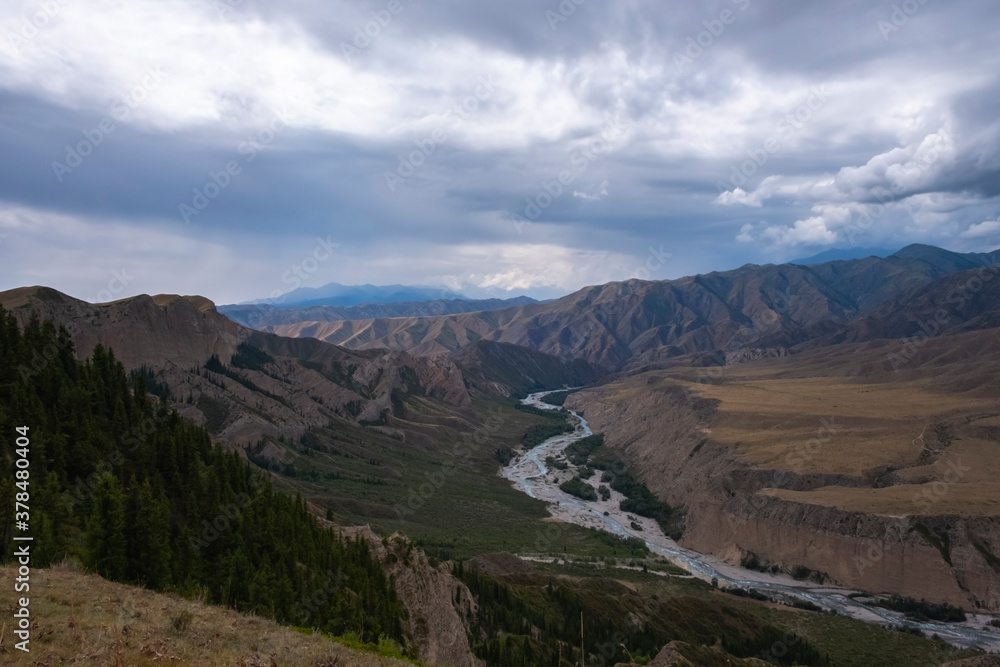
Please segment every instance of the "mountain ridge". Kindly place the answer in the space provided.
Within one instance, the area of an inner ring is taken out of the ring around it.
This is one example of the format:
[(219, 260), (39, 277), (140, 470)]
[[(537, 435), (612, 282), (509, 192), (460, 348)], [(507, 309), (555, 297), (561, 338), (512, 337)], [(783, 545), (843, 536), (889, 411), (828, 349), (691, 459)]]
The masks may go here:
[(495, 310), (539, 302), (529, 297), (522, 296), (509, 299), (477, 299), (473, 300), (451, 299), (437, 299), (429, 301), (407, 301), (388, 303), (373, 303), (342, 307), (323, 305), (302, 306), (277, 306), (269, 304), (235, 305), (218, 306), (219, 312), (245, 326), (265, 330), (272, 326), (307, 321), (332, 321), (374, 318), (417, 317)]
[(692, 354), (732, 361), (761, 354), (760, 350), (787, 350), (810, 339), (834, 334), (854, 319), (950, 274), (998, 264), (1000, 252), (959, 254), (929, 246), (911, 245), (887, 257), (833, 262), (805, 267), (793, 264), (746, 265), (737, 269), (661, 281), (632, 280), (587, 287), (554, 301), (485, 312), (418, 318), (377, 318), (331, 322), (305, 322), (269, 327), (277, 334), (293, 337), (314, 337), (353, 349), (379, 348), (405, 350), (419, 357), (452, 352), (481, 339), (516, 344), (559, 356), (578, 357), (616, 372), (667, 363)]

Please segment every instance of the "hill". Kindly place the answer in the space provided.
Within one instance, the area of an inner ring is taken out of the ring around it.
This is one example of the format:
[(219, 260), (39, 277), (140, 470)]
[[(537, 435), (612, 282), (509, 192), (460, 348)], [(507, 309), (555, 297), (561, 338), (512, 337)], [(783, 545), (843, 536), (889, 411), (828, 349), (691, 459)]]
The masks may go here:
[(682, 545), (740, 564), (750, 562), (789, 573), (812, 572), (826, 581), (857, 590), (891, 593), (974, 609), (1000, 610), (995, 592), (1000, 587), (998, 515), (997, 448), (1000, 437), (1000, 338), (998, 329), (948, 332), (920, 340), (877, 340), (821, 346), (780, 358), (760, 359), (728, 367), (695, 368), (681, 367), (645, 372), (568, 396), (567, 407), (584, 410), (594, 431), (604, 431), (607, 443), (665, 503), (687, 508)]
[(308, 431), (335, 423), (377, 419), (392, 406), (392, 396), (415, 392), (460, 408), (468, 405), (469, 398), (458, 368), (446, 359), (416, 359), (402, 352), (349, 351), (311, 339), (293, 340), (244, 328), (218, 313), (213, 304), (205, 298), (173, 295), (139, 296), (104, 304), (88, 304), (48, 288), (36, 287), (0, 293), (0, 303), (9, 307), (22, 327), (34, 318), (48, 319), (67, 328), (78, 355), (86, 358), (98, 344), (111, 349), (129, 372), (143, 372), (157, 391), (170, 397), (183, 416), (207, 427), (215, 438), (236, 446), (301, 437)]
[(789, 264), (808, 265), (824, 263), (832, 261), (861, 259), (872, 256), (879, 257), (884, 257), (893, 254), (893, 250), (882, 248), (845, 248), (843, 249), (830, 249), (808, 257), (788, 261)]
[[(410, 661), (391, 658), (347, 647), (320, 634), (304, 633), (263, 618), (241, 614), (236, 611), (190, 599), (108, 581), (96, 575), (82, 573), (70, 564), (32, 572), (32, 586), (39, 592), (33, 596), (31, 609), (37, 620), (28, 654), (15, 649), (9, 627), (0, 649), (2, 664), (10, 666), (88, 662), (96, 664), (144, 667), (165, 663), (185, 665), (235, 665), (243, 667), (297, 666), (308, 667), (338, 667), (345, 664), (372, 667), (412, 665)], [(0, 567), (0, 581), (11, 582), (16, 575), (16, 567)]]

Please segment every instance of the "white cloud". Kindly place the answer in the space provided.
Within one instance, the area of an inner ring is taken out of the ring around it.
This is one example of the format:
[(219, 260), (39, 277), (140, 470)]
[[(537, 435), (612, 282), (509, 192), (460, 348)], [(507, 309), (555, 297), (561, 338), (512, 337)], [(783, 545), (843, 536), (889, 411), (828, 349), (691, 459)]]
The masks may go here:
[(735, 237), (738, 242), (743, 243), (751, 243), (754, 239), (753, 235), (754, 225), (751, 223), (747, 223), (742, 226), (739, 234)]
[(992, 237), (1000, 237), (1000, 217), (996, 220), (989, 220), (974, 224), (960, 234), (960, 238), (974, 239)]
[(576, 190), (572, 193), (574, 197), (582, 199), (586, 201), (598, 201), (608, 196), (608, 180), (603, 180), (596, 189), (598, 194), (591, 194), (587, 192)]
[(845, 226), (850, 220), (852, 212), (849, 207), (835, 206), (814, 206), (813, 211), (816, 215), (795, 222), (791, 227), (771, 226), (762, 231), (761, 238), (767, 239), (778, 245), (788, 246), (807, 245), (829, 245), (835, 243), (839, 238), (837, 233), (831, 229)]
[[(957, 202), (955, 197), (933, 191), (941, 183), (955, 163), (958, 153), (956, 138), (946, 126), (909, 144), (874, 156), (865, 165), (843, 167), (834, 175), (822, 175), (814, 177), (777, 175), (764, 178), (756, 188), (748, 192), (739, 187), (720, 194), (713, 203), (724, 206), (762, 207), (771, 199), (781, 197), (797, 204), (811, 206), (812, 216), (795, 221), (791, 226), (771, 225), (758, 236), (777, 245), (831, 245), (837, 242), (852, 242), (858, 234), (867, 233), (877, 218), (880, 234), (907, 228), (923, 237), (948, 228), (949, 214), (969, 201)], [(737, 238), (745, 243), (752, 237), (744, 228)], [(885, 215), (890, 208), (893, 215)]]
[(751, 194), (738, 187), (733, 190), (721, 193), (713, 203), (724, 206), (741, 205), (752, 207), (762, 207), (763, 193), (759, 188), (752, 194)]

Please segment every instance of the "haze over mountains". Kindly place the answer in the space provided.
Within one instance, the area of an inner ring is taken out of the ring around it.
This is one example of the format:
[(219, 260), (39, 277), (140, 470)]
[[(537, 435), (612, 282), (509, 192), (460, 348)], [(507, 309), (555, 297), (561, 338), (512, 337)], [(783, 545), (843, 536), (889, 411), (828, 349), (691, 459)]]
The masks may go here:
[(506, 299), (434, 299), (423, 301), (375, 302), (349, 306), (329, 305), (325, 299), (319, 299), (322, 303), (310, 306), (278, 305), (268, 303), (228, 305), (219, 306), (218, 310), (234, 321), (254, 328), (263, 329), (270, 326), (308, 321), (334, 321), (372, 318), (415, 317), (493, 310), (539, 302), (529, 297), (522, 296)]
[(345, 285), (334, 282), (320, 287), (299, 287), (272, 299), (260, 299), (242, 303), (237, 305), (264, 304), (277, 304), (285, 307), (319, 305), (338, 307), (378, 303), (418, 302), (448, 298), (453, 299), (465, 299), (462, 295), (453, 291), (440, 288), (415, 286), (397, 285), (378, 286), (369, 284), (361, 285)]

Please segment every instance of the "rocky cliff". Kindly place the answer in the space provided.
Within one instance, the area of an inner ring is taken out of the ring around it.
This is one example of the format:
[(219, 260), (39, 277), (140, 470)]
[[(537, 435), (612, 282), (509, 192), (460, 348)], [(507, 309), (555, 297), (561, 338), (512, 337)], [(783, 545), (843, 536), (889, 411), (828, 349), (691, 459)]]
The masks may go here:
[(473, 655), (469, 646), (468, 632), (462, 617), (470, 617), (476, 613), (478, 607), (469, 589), (451, 574), (449, 566), (444, 563), (432, 563), (420, 549), (415, 547), (406, 536), (396, 533), (381, 541), (367, 526), (339, 529), (348, 537), (361, 536), (368, 542), (373, 553), (382, 563), (393, 582), (398, 595), (409, 613), (407, 620), (409, 634), (420, 649), (420, 658), (429, 664), (445, 667), (480, 667), (486, 663)]

